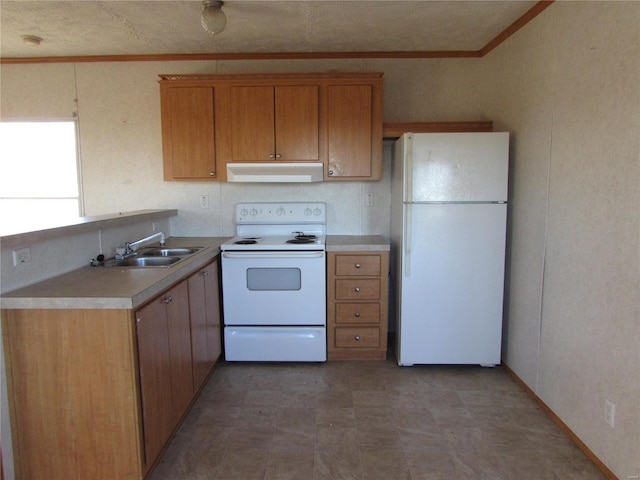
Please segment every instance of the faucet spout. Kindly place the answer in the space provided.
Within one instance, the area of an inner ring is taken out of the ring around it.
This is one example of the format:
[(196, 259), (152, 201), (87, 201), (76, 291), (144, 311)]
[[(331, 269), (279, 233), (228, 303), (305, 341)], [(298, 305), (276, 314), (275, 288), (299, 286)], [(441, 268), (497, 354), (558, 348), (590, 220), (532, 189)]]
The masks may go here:
[(165, 235), (162, 231), (157, 233), (149, 236), (139, 240), (132, 242), (127, 242), (125, 245), (125, 256), (130, 255), (136, 251), (138, 247), (154, 240), (159, 239), (160, 246), (165, 246)]

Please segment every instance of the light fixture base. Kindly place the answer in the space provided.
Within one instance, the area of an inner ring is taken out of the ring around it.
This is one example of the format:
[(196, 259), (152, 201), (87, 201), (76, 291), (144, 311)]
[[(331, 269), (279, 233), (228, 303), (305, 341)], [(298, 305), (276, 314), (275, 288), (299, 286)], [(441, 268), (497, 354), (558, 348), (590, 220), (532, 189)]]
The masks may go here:
[(39, 46), (43, 40), (42, 38), (34, 35), (23, 35), (21, 36), (23, 43), (24, 43), (31, 46)]

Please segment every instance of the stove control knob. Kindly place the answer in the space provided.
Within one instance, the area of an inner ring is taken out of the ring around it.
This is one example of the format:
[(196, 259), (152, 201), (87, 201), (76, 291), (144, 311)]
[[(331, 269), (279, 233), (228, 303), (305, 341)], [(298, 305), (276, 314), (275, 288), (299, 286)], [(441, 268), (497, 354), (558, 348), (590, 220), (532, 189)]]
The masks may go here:
[(312, 210), (310, 208), (306, 208), (304, 211), (305, 216), (310, 216), (312, 214)]
[(320, 208), (315, 208), (314, 212), (312, 213), (317, 216), (321, 215), (322, 212)]
[(283, 207), (280, 207), (276, 212), (276, 213), (278, 216), (282, 216), (285, 215), (286, 211)]
[(254, 208), (252, 208), (250, 212), (249, 212), (251, 216), (253, 216), (257, 215), (258, 211)]
[(243, 208), (240, 213), (242, 215), (240, 216), (246, 217), (248, 214), (248, 210), (245, 208)]

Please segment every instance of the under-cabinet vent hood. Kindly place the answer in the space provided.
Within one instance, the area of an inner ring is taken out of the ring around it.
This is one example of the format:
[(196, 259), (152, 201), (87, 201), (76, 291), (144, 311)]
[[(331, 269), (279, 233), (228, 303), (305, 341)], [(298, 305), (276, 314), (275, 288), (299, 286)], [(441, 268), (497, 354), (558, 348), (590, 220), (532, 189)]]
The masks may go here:
[(319, 182), (323, 180), (323, 163), (229, 163), (227, 166), (227, 182), (276, 183), (302, 183)]

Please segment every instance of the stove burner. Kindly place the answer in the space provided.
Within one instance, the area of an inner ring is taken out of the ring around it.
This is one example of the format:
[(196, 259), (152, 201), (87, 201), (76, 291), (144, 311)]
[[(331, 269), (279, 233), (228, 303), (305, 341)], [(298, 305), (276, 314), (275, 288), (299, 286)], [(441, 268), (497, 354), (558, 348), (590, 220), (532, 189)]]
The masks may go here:
[[(298, 236), (296, 238), (287, 240), (286, 243), (291, 244), (306, 244), (315, 243), (315, 236), (302, 237)], [(314, 238), (308, 238), (310, 237), (314, 237)]]
[(249, 239), (244, 239), (234, 242), (234, 244), (243, 245), (257, 244), (257, 240), (248, 238)]
[(312, 234), (305, 234), (302, 232), (293, 232), (294, 235), (296, 240), (307, 240), (305, 239), (313, 240), (317, 240), (317, 236)]

